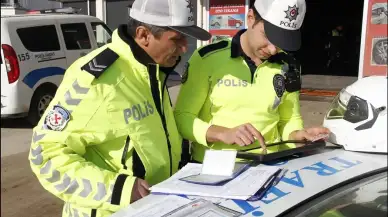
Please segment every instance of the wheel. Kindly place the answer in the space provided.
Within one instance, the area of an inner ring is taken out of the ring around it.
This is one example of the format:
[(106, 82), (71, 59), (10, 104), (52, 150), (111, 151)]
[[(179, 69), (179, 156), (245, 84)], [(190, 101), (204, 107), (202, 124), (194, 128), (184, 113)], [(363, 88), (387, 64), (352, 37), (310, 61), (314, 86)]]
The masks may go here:
[(388, 43), (386, 39), (385, 39), (377, 41), (373, 49), (372, 53), (374, 62), (379, 65), (386, 65), (387, 63), (387, 57)]
[(48, 85), (40, 87), (39, 87), (35, 92), (32, 98), (29, 111), (28, 117), (28, 121), (34, 126), (36, 126), (40, 120), (51, 101), (54, 97), (57, 89), (54, 85)]

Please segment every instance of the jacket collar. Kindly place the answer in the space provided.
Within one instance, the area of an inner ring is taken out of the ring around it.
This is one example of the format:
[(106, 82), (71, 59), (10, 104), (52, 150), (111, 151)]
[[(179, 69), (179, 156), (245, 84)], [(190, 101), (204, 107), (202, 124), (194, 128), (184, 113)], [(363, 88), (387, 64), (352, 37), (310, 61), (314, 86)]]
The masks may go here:
[(231, 44), (231, 58), (244, 57), (245, 55), (245, 54), (242, 49), (241, 44), (240, 38), (242, 34), (247, 30), (245, 29), (243, 29), (239, 31), (233, 36)]
[[(134, 56), (137, 61), (143, 65), (147, 67), (151, 64), (155, 65), (156, 64), (154, 60), (150, 57), (146, 51), (139, 46), (133, 38), (128, 33), (127, 29), (127, 25), (122, 24), (118, 28), (118, 34), (119, 38), (129, 45)], [(172, 72), (174, 69), (179, 63), (181, 59), (181, 57), (179, 57), (179, 58), (175, 65), (171, 67), (160, 67), (160, 68), (163, 72), (168, 73)]]

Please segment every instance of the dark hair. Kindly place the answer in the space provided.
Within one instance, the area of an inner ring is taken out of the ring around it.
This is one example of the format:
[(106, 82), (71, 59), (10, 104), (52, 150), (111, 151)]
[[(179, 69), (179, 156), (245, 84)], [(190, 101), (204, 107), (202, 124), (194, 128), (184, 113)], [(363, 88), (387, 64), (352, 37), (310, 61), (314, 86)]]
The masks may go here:
[(250, 1), (250, 3), (249, 8), (253, 10), (254, 18), (255, 16), (255, 21), (252, 27), (253, 27), (262, 20), (263, 20), (263, 19), (258, 12), (254, 6), (255, 1), (253, 0), (254, 1)]
[(141, 26), (145, 27), (146, 28), (150, 31), (152, 35), (154, 35), (156, 39), (160, 38), (164, 31), (171, 30), (167, 27), (163, 27), (154, 25), (147, 24), (139, 21), (130, 17), (127, 25), (128, 26), (127, 28), (128, 34), (134, 38), (136, 35), (136, 29)]

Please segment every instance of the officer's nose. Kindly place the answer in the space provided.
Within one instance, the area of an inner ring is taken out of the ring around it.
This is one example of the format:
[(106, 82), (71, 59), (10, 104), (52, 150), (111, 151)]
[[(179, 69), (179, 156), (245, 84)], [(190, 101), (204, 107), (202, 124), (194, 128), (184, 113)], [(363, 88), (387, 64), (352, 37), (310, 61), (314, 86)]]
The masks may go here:
[(188, 50), (188, 43), (186, 39), (184, 43), (181, 47), (181, 49), (182, 53), (186, 53)]
[(278, 51), (278, 49), (275, 45), (271, 44), (269, 44), (268, 49), (268, 50), (271, 55), (275, 55)]
[(184, 37), (179, 41), (178, 46), (179, 48), (181, 53), (183, 53), (183, 54), (187, 52), (188, 48), (188, 42), (186, 37)]

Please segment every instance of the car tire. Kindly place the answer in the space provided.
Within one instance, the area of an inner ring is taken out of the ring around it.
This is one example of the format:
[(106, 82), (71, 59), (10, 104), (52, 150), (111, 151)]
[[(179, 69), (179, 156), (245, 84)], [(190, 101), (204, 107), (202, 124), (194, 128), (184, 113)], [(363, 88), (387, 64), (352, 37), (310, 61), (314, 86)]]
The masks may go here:
[(386, 39), (382, 39), (384, 40), (379, 40), (373, 47), (372, 53), (372, 57), (375, 63), (379, 65), (386, 65), (387, 63), (387, 56), (388, 50), (387, 51), (388, 46), (388, 43)]
[(46, 109), (49, 105), (51, 101), (54, 97), (57, 89), (54, 85), (44, 85), (46, 86), (39, 87), (35, 92), (33, 95), (30, 105), (30, 107), (28, 115), (28, 119), (29, 123), (33, 126), (36, 126), (39, 122)]

